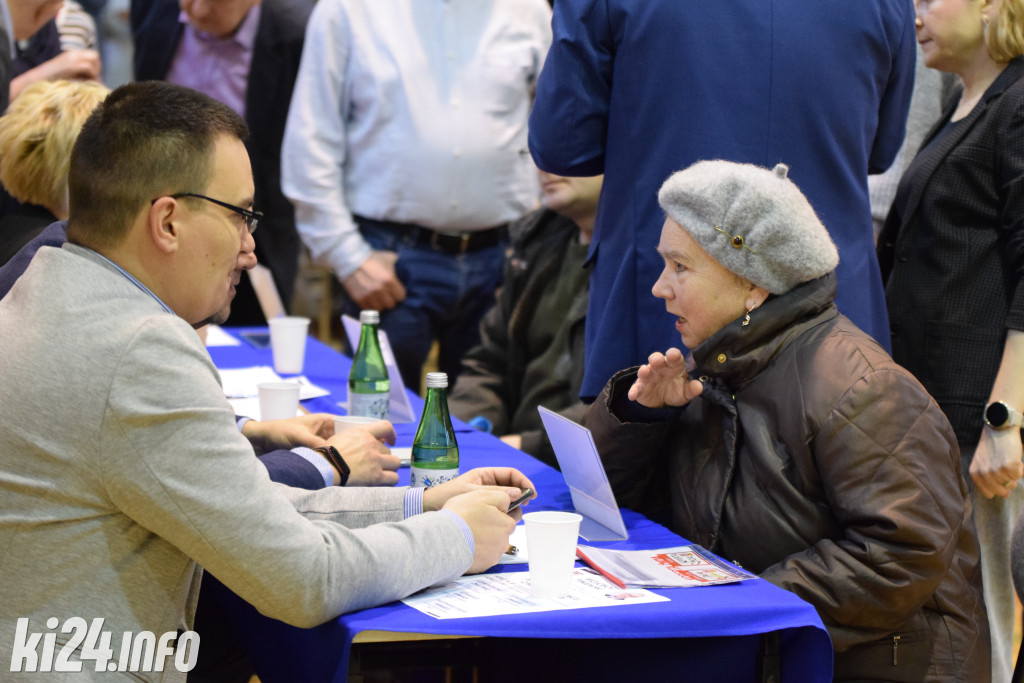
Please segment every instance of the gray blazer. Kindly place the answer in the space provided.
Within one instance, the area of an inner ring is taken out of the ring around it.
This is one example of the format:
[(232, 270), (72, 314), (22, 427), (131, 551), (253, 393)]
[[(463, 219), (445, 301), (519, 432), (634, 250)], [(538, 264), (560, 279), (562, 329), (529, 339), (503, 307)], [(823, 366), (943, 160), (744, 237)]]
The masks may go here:
[(459, 525), (445, 513), (425, 513), (403, 520), (404, 488), (330, 488), (310, 492), (272, 483), (237, 427), (211, 358), (190, 326), (92, 252), (67, 243), (62, 249), (43, 247), (0, 306), (0, 554), (0, 661), (10, 661), (17, 617), (29, 617), (38, 632), (49, 616), (105, 617), (104, 629), (113, 633), (151, 631), (158, 635), (192, 625), (200, 564), (266, 616), (309, 628), (344, 612), (388, 602), (461, 575), (471, 565), (472, 553)]

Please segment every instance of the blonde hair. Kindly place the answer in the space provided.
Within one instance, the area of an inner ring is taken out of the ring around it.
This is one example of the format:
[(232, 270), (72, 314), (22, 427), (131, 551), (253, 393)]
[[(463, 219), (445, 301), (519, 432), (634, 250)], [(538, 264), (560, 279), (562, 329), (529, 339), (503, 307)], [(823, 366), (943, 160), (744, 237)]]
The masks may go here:
[(1024, 53), (1024, 0), (993, 0), (994, 12), (988, 27), (986, 38), (986, 46), (990, 57), (999, 64), (1008, 62)]
[(110, 90), (100, 84), (90, 81), (55, 80), (38, 82), (26, 88), (10, 105), (7, 111), (0, 119), (0, 181), (10, 194), (20, 202), (43, 206), (55, 214), (67, 214), (68, 191), (67, 178), (72, 148), (86, 120), (95, 107), (105, 99)]

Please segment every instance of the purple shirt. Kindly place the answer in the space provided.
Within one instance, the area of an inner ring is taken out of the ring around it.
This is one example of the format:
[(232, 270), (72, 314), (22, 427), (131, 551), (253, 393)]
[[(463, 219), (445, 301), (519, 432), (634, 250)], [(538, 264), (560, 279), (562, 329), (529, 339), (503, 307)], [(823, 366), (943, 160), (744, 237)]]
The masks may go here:
[(199, 91), (227, 105), (241, 116), (245, 117), (245, 101), (248, 77), (260, 15), (260, 7), (257, 3), (247, 14), (233, 35), (220, 38), (193, 28), (184, 12), (180, 13), (179, 20), (185, 27), (170, 68), (165, 80)]

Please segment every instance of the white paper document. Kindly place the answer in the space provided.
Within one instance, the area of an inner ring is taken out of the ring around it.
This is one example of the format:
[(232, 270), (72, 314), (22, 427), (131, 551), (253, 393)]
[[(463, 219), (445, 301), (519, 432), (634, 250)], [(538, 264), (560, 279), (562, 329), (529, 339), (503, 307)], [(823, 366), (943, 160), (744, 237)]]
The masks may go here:
[(206, 327), (206, 335), (205, 344), (207, 347), (222, 346), (238, 346), (241, 342), (236, 338), (225, 331), (218, 325), (211, 324)]
[(528, 563), (528, 552), (526, 532), (524, 523), (520, 522), (515, 528), (509, 539), (509, 545), (516, 552), (503, 554), (499, 560), (499, 564), (523, 564)]
[[(222, 385), (225, 395), (229, 398), (247, 398), (258, 397), (259, 393), (257, 387), (258, 383), (282, 381), (281, 377), (269, 366), (254, 366), (254, 367), (234, 369), (219, 369)], [(312, 383), (303, 375), (289, 378), (285, 381), (297, 381), (300, 385), (300, 401), (330, 395), (329, 391)]]
[(571, 593), (558, 599), (542, 599), (530, 597), (529, 572), (490, 574), (462, 577), (447, 585), (431, 589), (407, 598), (403, 602), (423, 613), (439, 619), (474, 617), (611, 606), (668, 601), (669, 599), (646, 590), (634, 588), (625, 590), (614, 587), (605, 579), (580, 569), (575, 569)]

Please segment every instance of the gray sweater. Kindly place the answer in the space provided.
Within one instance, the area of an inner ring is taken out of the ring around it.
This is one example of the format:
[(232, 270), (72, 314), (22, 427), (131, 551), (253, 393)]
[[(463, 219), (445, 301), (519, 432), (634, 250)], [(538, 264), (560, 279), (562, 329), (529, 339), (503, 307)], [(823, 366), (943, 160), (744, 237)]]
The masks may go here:
[[(455, 521), (439, 512), (403, 518), (404, 489), (324, 489), (312, 493), (272, 483), (237, 428), (211, 359), (192, 328), (94, 253), (69, 244), (62, 249), (43, 248), (0, 306), (0, 668), (9, 670), (16, 619), (30, 617), (30, 632), (46, 632), (46, 618), (103, 617), (117, 652), (123, 631), (163, 633), (190, 627), (199, 583), (196, 561), (265, 615), (308, 628), (348, 611), (388, 602), (461, 575), (471, 565), (471, 549)], [(170, 667), (161, 680), (184, 678)], [(70, 636), (57, 632), (57, 649)]]

